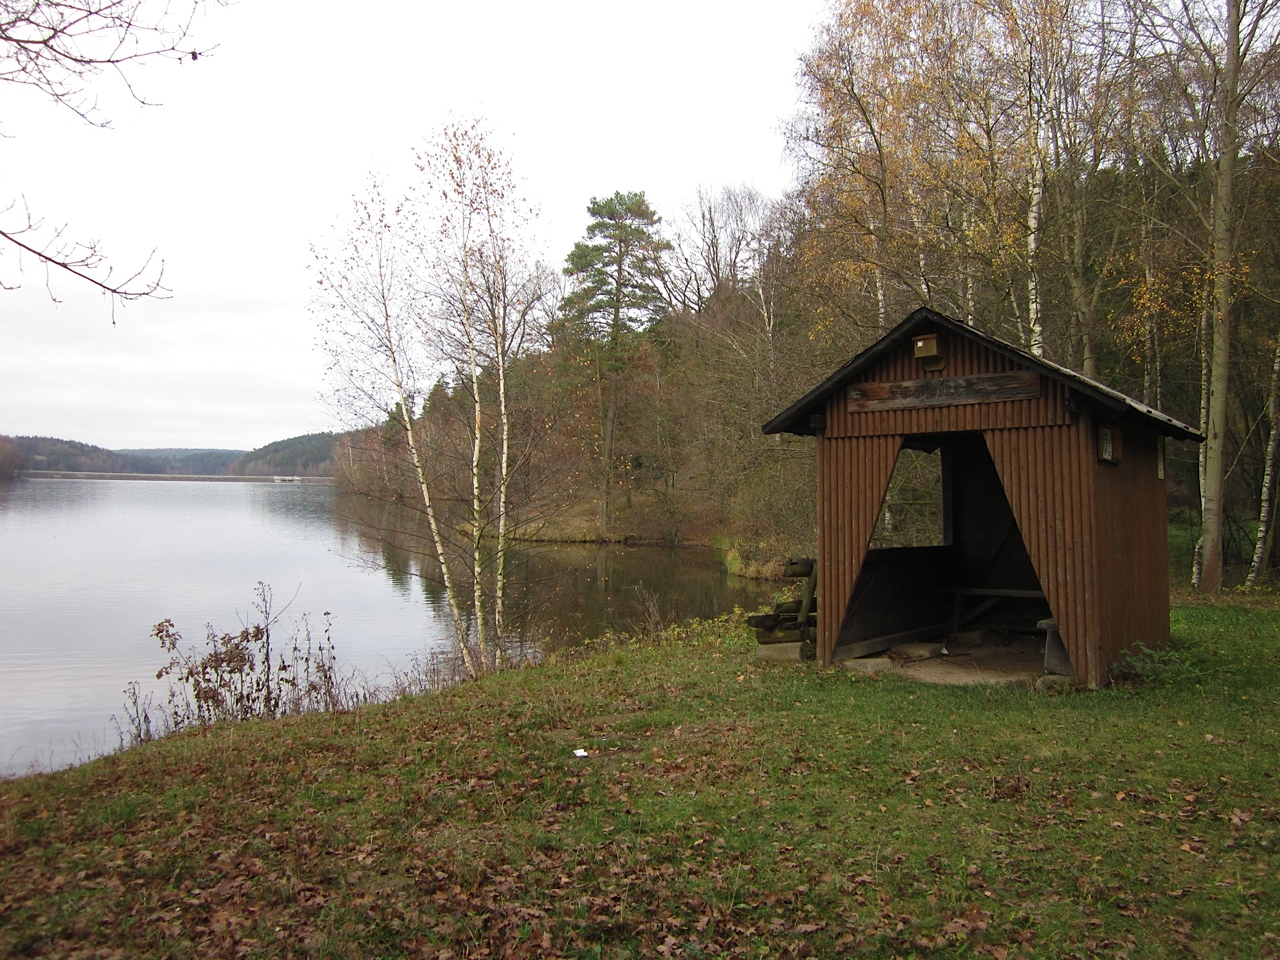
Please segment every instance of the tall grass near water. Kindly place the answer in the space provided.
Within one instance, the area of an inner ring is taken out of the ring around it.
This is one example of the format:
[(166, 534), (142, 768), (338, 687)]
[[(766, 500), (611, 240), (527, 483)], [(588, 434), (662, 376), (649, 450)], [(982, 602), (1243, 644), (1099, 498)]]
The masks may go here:
[(392, 666), (390, 681), (378, 683), (340, 666), (331, 632), (328, 612), (324, 614), (322, 633), (315, 635), (308, 615), (302, 615), (285, 638), (281, 636), (284, 610), (276, 611), (271, 586), (259, 581), (252, 606), (255, 616), (234, 632), (221, 632), (208, 623), (203, 647), (186, 642), (171, 618), (158, 623), (152, 632), (167, 660), (156, 673), (156, 679), (167, 681), (167, 690), (159, 702), (135, 680), (126, 687), (123, 714), (114, 717), (122, 749), (131, 749), (149, 741), (195, 727), (348, 710), (370, 703), (436, 691), (459, 681), (466, 675), (461, 656), (441, 652), (425, 653), (406, 664)]

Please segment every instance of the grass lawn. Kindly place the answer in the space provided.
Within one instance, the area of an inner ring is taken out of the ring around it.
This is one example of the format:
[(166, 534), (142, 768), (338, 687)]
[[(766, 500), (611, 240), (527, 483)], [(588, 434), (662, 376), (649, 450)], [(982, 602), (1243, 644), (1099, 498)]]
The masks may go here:
[(180, 735), (59, 773), (0, 783), (0, 956), (632, 957), (638, 956), (1129, 957), (1266, 957), (1280, 953), (1280, 882), (1276, 876), (1280, 609), (1223, 603), (1175, 607), (1171, 652), (1143, 664), (1132, 679), (1099, 692), (1038, 693), (1027, 687), (934, 687), (896, 678), (868, 679), (804, 664), (756, 664), (750, 632), (728, 620), (672, 630), (659, 642), (621, 646), (358, 712), (222, 727)]

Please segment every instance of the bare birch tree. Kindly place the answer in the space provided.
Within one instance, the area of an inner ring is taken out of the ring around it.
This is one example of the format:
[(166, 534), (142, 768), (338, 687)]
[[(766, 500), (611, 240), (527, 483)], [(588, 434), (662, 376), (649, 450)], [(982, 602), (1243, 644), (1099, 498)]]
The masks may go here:
[[(414, 195), (422, 228), (419, 237), (426, 274), (420, 280), (429, 304), (423, 318), (423, 337), (440, 346), (440, 356), (470, 397), (468, 542), (478, 653), (488, 664), (499, 665), (504, 655), (507, 565), (512, 524), (510, 495), (512, 478), (531, 454), (530, 444), (512, 445), (511, 367), (537, 343), (541, 310), (548, 284), (545, 270), (529, 259), (526, 236), (534, 211), (521, 197), (510, 164), (477, 123), (447, 127), (417, 159), (422, 181)], [(492, 481), (485, 465), (493, 462)]]
[(434, 484), (413, 422), (416, 405), (432, 375), (431, 357), (419, 335), (424, 298), (416, 286), (419, 270), (413, 261), (414, 247), (406, 238), (408, 222), (403, 204), (389, 206), (378, 181), (371, 182), (367, 199), (357, 199), (348, 232), (334, 251), (316, 253), (319, 289), (314, 304), (320, 324), (322, 346), (329, 357), (327, 376), (335, 398), (343, 410), (380, 421), (385, 417), (405, 441), (444, 585), (455, 632), (468, 668), (474, 675), (479, 669), (468, 642), (469, 620), (463, 609), (433, 491)]
[[(519, 199), (509, 163), (475, 123), (444, 128), (417, 157), (418, 183), (397, 204), (386, 203), (376, 182), (368, 199), (357, 201), (355, 219), (339, 252), (319, 255), (320, 293), (317, 302), (335, 395), (346, 409), (364, 413), (366, 421), (389, 422), (404, 441), (419, 507), (423, 508), (465, 665), (473, 675), (502, 665), (506, 654), (508, 557), (514, 525), (512, 483), (549, 427), (525, 420), (519, 437), (513, 428), (512, 371), (538, 342), (547, 271), (530, 259), (525, 234), (531, 215)], [(459, 434), (437, 421), (463, 397), (467, 413)], [(429, 394), (446, 398), (435, 407), (423, 405)]]
[(1255, 541), (1255, 546), (1246, 582), (1255, 587), (1264, 574), (1272, 546), (1274, 533), (1274, 513), (1276, 502), (1277, 469), (1280, 458), (1280, 339), (1278, 339), (1272, 367), (1270, 394), (1268, 399), (1267, 416), (1269, 428), (1264, 464), (1264, 471), (1259, 500), (1259, 521)]

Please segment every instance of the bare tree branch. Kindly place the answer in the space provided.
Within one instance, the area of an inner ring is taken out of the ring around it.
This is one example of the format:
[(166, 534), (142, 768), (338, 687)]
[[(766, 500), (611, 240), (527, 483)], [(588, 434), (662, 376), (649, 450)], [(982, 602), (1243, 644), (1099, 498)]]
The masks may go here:
[[(23, 203), (23, 223), (15, 227), (0, 225), (0, 237), (24, 253), (34, 256), (45, 268), (47, 289), (52, 300), (59, 302), (51, 287), (49, 270), (61, 270), (97, 288), (115, 301), (129, 301), (144, 298), (166, 298), (170, 291), (162, 285), (163, 261), (153, 275), (151, 269), (155, 254), (154, 250), (139, 268), (121, 280), (114, 280), (114, 270), (107, 265), (96, 241), (82, 242), (64, 239), (65, 226), (55, 230), (50, 238), (38, 244), (23, 238), (39, 232), (41, 224), (33, 219)], [(20, 284), (7, 282), (0, 277), (0, 289), (16, 290)], [(15, 203), (0, 212), (0, 216), (15, 210)]]
[[(92, 126), (107, 127), (111, 121), (101, 114), (92, 86), (104, 72), (114, 75), (137, 103), (148, 103), (131, 83), (126, 69), (139, 61), (197, 59), (205, 53), (189, 43), (192, 21), (203, 0), (182, 0), (179, 11), (170, 3), (147, 0), (0, 0), (0, 82), (32, 87)], [(163, 262), (156, 267), (154, 250), (140, 267), (118, 280), (96, 241), (83, 242), (65, 238), (65, 226), (47, 232), (21, 198), (0, 209), (0, 239), (16, 251), (18, 277), (22, 275), (22, 257), (33, 256), (46, 270), (46, 286), (55, 302), (49, 276), (59, 270), (91, 285), (116, 302), (166, 296), (169, 292), (162, 284)], [(0, 289), (13, 290), (22, 283), (0, 276)]]

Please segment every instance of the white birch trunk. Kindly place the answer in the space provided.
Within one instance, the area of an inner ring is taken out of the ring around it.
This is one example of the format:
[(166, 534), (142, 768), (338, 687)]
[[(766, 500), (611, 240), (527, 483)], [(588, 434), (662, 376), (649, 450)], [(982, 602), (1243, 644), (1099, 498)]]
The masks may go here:
[(1241, 0), (1226, 0), (1227, 32), (1219, 121), (1219, 154), (1214, 175), (1213, 256), (1214, 321), (1212, 333), (1212, 355), (1209, 366), (1209, 390), (1205, 447), (1200, 577), (1197, 587), (1202, 592), (1217, 596), (1222, 591), (1224, 570), (1223, 540), (1225, 521), (1226, 426), (1229, 403), (1229, 382), (1233, 311), (1234, 206), (1233, 180), (1238, 151), (1237, 119), (1239, 102)]
[[(1200, 403), (1198, 425), (1201, 435), (1208, 436), (1208, 424), (1212, 348), (1213, 303), (1211, 292), (1206, 289), (1199, 336), (1201, 356), (1200, 387)], [(1197, 469), (1202, 519), (1205, 507), (1204, 495), (1206, 480), (1208, 446), (1202, 442), (1197, 451)], [(1192, 585), (1199, 588), (1203, 566), (1203, 524), (1193, 555)]]
[(1269, 433), (1265, 465), (1259, 504), (1259, 522), (1254, 551), (1247, 579), (1248, 586), (1256, 586), (1266, 569), (1272, 542), (1273, 521), (1277, 478), (1277, 459), (1280, 454), (1280, 339), (1278, 339), (1273, 365), (1270, 397), (1268, 407)]
[(463, 320), (466, 339), (467, 359), (473, 401), (472, 444), (470, 463), (471, 496), (470, 515), (470, 539), (473, 601), (477, 644), (480, 658), (486, 668), (494, 666), (496, 662), (490, 648), (487, 619), (485, 615), (483, 545), (484, 513), (481, 485), (481, 471), (483, 452), (483, 406), (480, 388), (480, 362), (477, 354), (474, 321), (470, 307), (470, 292), (464, 269)]
[[(394, 386), (399, 400), (401, 421), (409, 449), (417, 483), (427, 517), (437, 561), (441, 568), (448, 604), (466, 668), (471, 675), (477, 675), (477, 667), (468, 645), (466, 620), (458, 600), (458, 592), (448, 563), (443, 536), (438, 521), (423, 458), (420, 452), (413, 426), (410, 403), (405, 391), (403, 375), (396, 355), (393, 350), (390, 355)], [(387, 323), (387, 343), (393, 343), (389, 317)]]
[(499, 479), (497, 495), (497, 538), (494, 583), (494, 624), (499, 643), (499, 656), (503, 657), (505, 648), (502, 642), (505, 617), (505, 588), (508, 530), (508, 490), (511, 473), (510, 458), (510, 414), (507, 397), (506, 342), (506, 332), (504, 323), (498, 341), (504, 345), (497, 363), (498, 391), (498, 411), (500, 431), (499, 470)]
[(1027, 219), (1027, 247), (1028, 265), (1027, 288), (1027, 320), (1030, 352), (1037, 357), (1043, 357), (1045, 352), (1043, 324), (1041, 317), (1041, 301), (1037, 263), (1045, 185), (1045, 172), (1040, 140), (1040, 132), (1037, 126), (1035, 133), (1034, 156), (1030, 183)]

